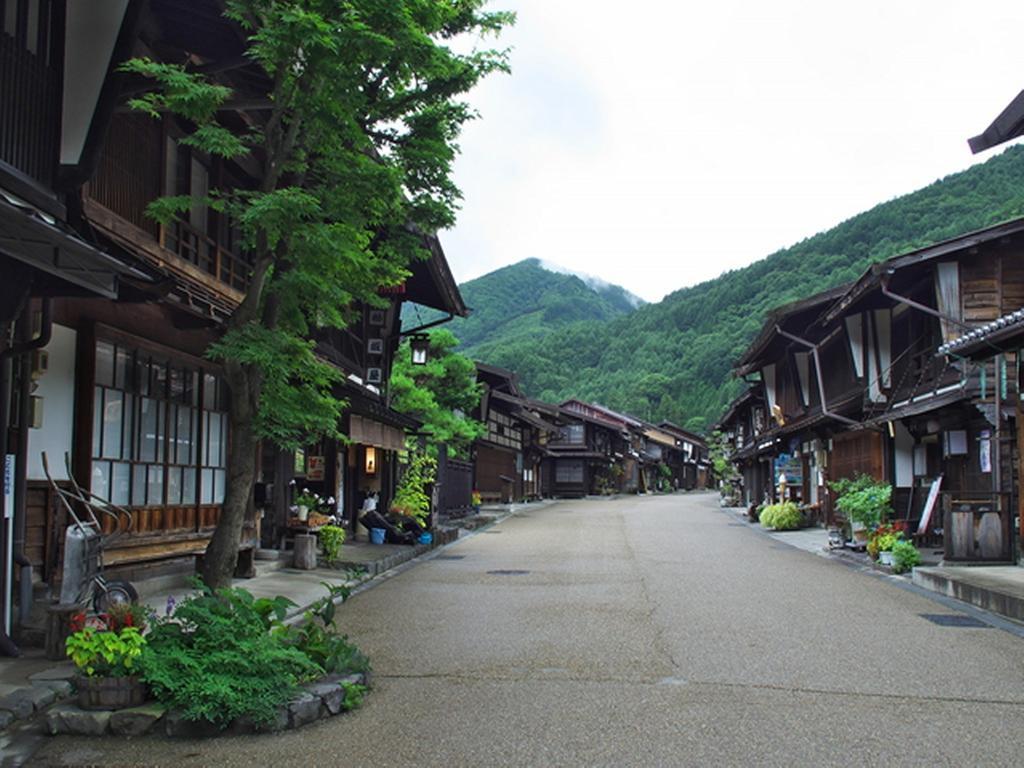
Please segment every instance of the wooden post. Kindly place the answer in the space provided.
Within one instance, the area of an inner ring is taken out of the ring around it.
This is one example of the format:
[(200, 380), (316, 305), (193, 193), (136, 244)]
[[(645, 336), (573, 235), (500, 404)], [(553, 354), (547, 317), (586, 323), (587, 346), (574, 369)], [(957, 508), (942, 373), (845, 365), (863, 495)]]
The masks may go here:
[(317, 564), (317, 537), (313, 534), (296, 534), (294, 538), (294, 568), (301, 570), (312, 570), (316, 568)]
[(47, 624), (45, 638), (45, 655), (48, 660), (62, 661), (67, 658), (65, 642), (70, 633), (70, 620), (73, 615), (83, 609), (81, 605), (73, 604), (55, 604), (48, 607), (47, 612)]

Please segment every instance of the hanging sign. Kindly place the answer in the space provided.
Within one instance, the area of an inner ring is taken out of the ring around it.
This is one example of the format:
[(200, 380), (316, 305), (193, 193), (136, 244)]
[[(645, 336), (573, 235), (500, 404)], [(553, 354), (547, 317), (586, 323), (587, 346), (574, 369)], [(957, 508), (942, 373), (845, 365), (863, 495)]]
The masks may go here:
[(309, 456), (307, 459), (307, 468), (306, 479), (310, 481), (323, 481), (325, 474), (325, 460), (323, 456)]

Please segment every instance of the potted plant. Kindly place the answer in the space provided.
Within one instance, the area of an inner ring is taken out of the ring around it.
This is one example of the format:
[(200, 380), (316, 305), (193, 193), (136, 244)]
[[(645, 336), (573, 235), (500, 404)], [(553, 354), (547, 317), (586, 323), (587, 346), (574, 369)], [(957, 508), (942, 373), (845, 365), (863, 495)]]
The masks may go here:
[(294, 504), (298, 519), (303, 522), (307, 521), (310, 511), (315, 510), (320, 507), (323, 501), (320, 496), (314, 493), (310, 492), (308, 488), (304, 488), (302, 492), (295, 497)]
[(904, 537), (903, 526), (898, 523), (879, 525), (871, 534), (867, 546), (867, 552), (873, 559), (877, 559), (882, 565), (891, 566), (893, 562), (892, 557), (893, 546)]
[(89, 618), (83, 612), (71, 618), (72, 634), (65, 640), (68, 655), (80, 673), (75, 679), (79, 706), (84, 709), (100, 709), (113, 710), (142, 705), (146, 697), (146, 687), (137, 674), (137, 665), (147, 641), (143, 634), (145, 627), (145, 608), (132, 604), (119, 604), (112, 607), (109, 613)]
[(861, 475), (853, 480), (839, 480), (830, 485), (837, 496), (835, 506), (848, 520), (851, 531), (851, 537), (855, 540), (866, 544), (871, 531), (878, 527), (883, 519), (892, 514), (891, 501), (892, 487), (885, 483), (876, 482), (873, 478), (867, 475)]

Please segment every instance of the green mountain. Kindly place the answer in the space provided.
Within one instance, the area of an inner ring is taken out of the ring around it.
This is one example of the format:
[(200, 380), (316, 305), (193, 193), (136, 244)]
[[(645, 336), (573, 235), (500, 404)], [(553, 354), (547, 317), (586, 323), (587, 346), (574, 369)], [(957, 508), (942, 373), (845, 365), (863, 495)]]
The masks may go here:
[[(651, 419), (665, 418), (699, 431), (714, 422), (742, 385), (730, 377), (732, 365), (759, 330), (767, 309), (857, 278), (870, 263), (1024, 214), (1024, 146), (1014, 146), (984, 163), (942, 179), (918, 191), (881, 204), (834, 227), (747, 266), (674, 293), (657, 303), (611, 317), (583, 318), (574, 316), (575, 300), (548, 310), (534, 305), (525, 282), (510, 280), (516, 294), (503, 295), (501, 272), (514, 279), (522, 263), (465, 284), (466, 294), (478, 315), (453, 330), (466, 344), (460, 350), (481, 360), (519, 372), (526, 393), (551, 402), (575, 396)], [(476, 293), (476, 285), (491, 286), (494, 290)]]
[[(546, 266), (539, 259), (531, 258), (500, 269), (460, 285), (463, 298), (472, 311), (467, 319), (458, 318), (445, 325), (463, 342), (458, 351), (464, 354), (474, 354), (473, 349), (497, 340), (503, 343), (525, 344), (566, 326), (581, 323), (603, 323), (631, 313), (644, 302), (621, 288), (589, 277), (565, 272), (560, 267)], [(440, 315), (420, 309), (418, 317), (410, 318), (409, 323), (419, 320), (429, 322)]]

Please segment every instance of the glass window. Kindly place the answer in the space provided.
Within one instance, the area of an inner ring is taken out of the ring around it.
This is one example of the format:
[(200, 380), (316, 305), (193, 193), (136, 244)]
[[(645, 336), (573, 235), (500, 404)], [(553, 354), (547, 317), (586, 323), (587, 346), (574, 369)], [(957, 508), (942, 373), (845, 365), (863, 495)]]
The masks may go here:
[(561, 483), (582, 483), (584, 479), (584, 471), (583, 462), (578, 460), (559, 460), (556, 464), (556, 482)]
[(92, 442), (92, 491), (120, 505), (138, 506), (218, 504), (223, 502), (226, 478), (227, 423), (222, 382), (214, 375), (159, 359), (115, 343), (99, 341), (96, 348), (96, 377)]

